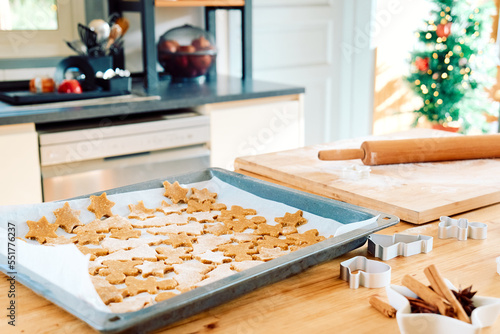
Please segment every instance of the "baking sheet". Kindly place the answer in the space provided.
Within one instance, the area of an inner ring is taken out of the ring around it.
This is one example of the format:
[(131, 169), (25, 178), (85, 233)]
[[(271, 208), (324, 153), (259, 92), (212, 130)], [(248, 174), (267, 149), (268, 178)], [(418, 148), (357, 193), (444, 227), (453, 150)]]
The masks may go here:
[[(335, 237), (223, 279), (172, 298), (166, 303), (160, 303), (139, 311), (116, 316), (109, 313), (92, 288), (93, 293), (87, 291), (89, 286), (84, 282), (75, 289), (76, 284), (65, 287), (64, 282), (57, 281), (43, 274), (47, 265), (41, 257), (38, 261), (23, 261), (21, 256), (18, 270), (20, 282), (39, 292), (41, 282), (49, 285), (49, 289), (44, 289), (41, 294), (102, 332), (116, 332), (131, 328), (152, 329), (160, 327), (234, 298), (256, 288), (279, 280), (299, 272), (313, 265), (333, 258), (364, 244), (367, 235), (377, 230), (397, 223), (398, 218), (347, 204), (300, 192), (218, 169), (211, 169), (204, 171), (166, 179), (172, 182), (176, 180), (183, 184), (189, 184), (200, 189), (206, 187), (218, 193), (218, 202), (224, 203), (228, 206), (239, 205), (256, 209), (258, 214), (265, 216), (271, 225), (275, 218), (286, 213), (300, 208), (309, 222), (303, 227), (308, 230), (316, 227), (322, 236), (337, 235)], [(147, 207), (159, 206), (163, 194), (162, 179), (107, 191), (109, 198), (117, 203), (113, 209), (114, 213), (124, 216), (128, 215), (128, 204), (143, 200)], [(0, 218), (0, 227), (4, 227), (7, 220), (12, 221), (19, 212), (28, 217), (46, 215), (50, 222), (54, 220), (50, 216), (53, 210), (60, 207), (61, 203), (47, 203), (42, 205), (23, 207), (22, 211), (4, 208)], [(81, 280), (82, 276), (90, 280), (86, 270), (86, 257), (80, 254), (84, 264), (80, 261), (66, 261), (60, 257), (55, 257), (61, 260), (66, 273), (75, 271)], [(71, 201), (71, 208), (78, 209), (86, 208), (89, 203), (88, 197)], [(62, 292), (72, 294), (72, 299), (78, 305), (65, 305), (65, 299), (60, 297)], [(82, 209), (81, 220), (87, 222), (92, 221), (92, 213)], [(19, 253), (27, 253), (31, 250), (20, 240), (17, 244)], [(81, 314), (81, 304), (96, 311), (89, 314)], [(19, 226), (17, 236), (24, 236), (27, 232), (27, 226)], [(3, 254), (1, 271), (6, 272), (5, 261), (5, 254)], [(59, 274), (53, 275), (60, 279), (61, 271), (56, 268), (49, 271)], [(63, 281), (68, 282), (77, 280), (65, 274)], [(73, 249), (78, 252), (74, 245), (64, 246)], [(30, 246), (38, 248), (53, 248), (44, 246)], [(282, 203), (273, 203), (266, 200), (278, 201)]]

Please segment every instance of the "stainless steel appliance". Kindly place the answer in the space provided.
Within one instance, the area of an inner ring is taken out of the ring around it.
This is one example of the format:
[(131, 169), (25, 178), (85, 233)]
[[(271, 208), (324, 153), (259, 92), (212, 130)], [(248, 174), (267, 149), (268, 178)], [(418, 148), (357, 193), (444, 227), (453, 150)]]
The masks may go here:
[(43, 192), (44, 201), (58, 200), (158, 178), (166, 177), (181, 173), (199, 170), (209, 167), (210, 159), (210, 152), (207, 146), (209, 139), (209, 117), (190, 111), (184, 111), (173, 114), (139, 116), (127, 116), (124, 120), (114, 119), (83, 121), (38, 126)]

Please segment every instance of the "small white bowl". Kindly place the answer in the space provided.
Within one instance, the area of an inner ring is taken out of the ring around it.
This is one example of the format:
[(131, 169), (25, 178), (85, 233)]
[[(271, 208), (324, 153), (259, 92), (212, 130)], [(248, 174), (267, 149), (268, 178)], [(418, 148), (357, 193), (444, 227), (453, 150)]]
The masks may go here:
[[(416, 298), (415, 294), (404, 286), (391, 285), (386, 287), (389, 303), (397, 310), (396, 317), (401, 334), (415, 334), (419, 333), (432, 334), (452, 333), (455, 334), (480, 334), (481, 328), (493, 325), (500, 314), (500, 299), (489, 297), (474, 296), (472, 299), (476, 307), (471, 314), (471, 324), (462, 321), (454, 318), (437, 314), (415, 313), (411, 313), (411, 307), (409, 302), (404, 296)], [(447, 280), (445, 281), (450, 289), (456, 290), (456, 288)]]

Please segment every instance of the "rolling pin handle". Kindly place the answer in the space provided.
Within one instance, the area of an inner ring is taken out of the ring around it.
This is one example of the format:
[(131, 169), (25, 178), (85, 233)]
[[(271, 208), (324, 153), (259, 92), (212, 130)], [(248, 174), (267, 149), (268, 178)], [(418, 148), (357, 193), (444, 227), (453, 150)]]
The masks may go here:
[(363, 149), (334, 149), (332, 150), (327, 150), (319, 151), (318, 156), (319, 160), (345, 160), (358, 159), (362, 159), (365, 157), (365, 153)]

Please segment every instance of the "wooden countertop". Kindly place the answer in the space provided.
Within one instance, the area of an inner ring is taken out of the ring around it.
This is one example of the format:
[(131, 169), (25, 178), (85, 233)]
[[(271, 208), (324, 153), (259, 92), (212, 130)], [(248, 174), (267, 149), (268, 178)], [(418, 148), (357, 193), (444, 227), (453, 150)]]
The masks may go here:
[[(385, 289), (370, 289), (362, 287), (355, 290), (349, 289), (348, 283), (339, 278), (339, 263), (354, 256), (361, 255), (374, 259), (367, 251), (366, 245), (341, 257), (310, 269), (300, 274), (258, 290), (215, 308), (174, 324), (154, 333), (302, 333), (306, 332), (315, 333), (329, 332), (344, 333), (364, 333), (383, 332), (388, 334), (399, 332), (396, 319), (387, 319), (369, 305), (368, 300), (371, 295), (379, 294), (385, 297)], [(485, 296), (500, 297), (500, 276), (496, 271), (496, 257), (500, 255), (498, 244), (500, 237), (500, 203), (455, 216), (467, 218), (471, 221), (488, 223), (488, 236), (486, 240), (474, 240), (458, 241), (454, 239), (437, 239), (438, 226), (436, 222), (418, 226), (402, 222), (379, 233), (383, 234), (404, 233), (415, 234), (422, 234), (434, 237), (434, 247), (430, 253), (416, 255), (409, 257), (398, 257), (385, 262), (392, 267), (392, 284), (400, 284), (404, 274), (411, 274), (421, 281), (427, 282), (422, 269), (431, 264), (435, 264), (443, 275), (455, 285), (464, 287), (473, 284), (473, 289), (478, 291), (478, 295)], [(0, 272), (0, 304), (3, 314), (0, 324), (0, 333), (95, 333), (89, 326), (20, 284), (16, 285), (16, 295), (17, 315), (15, 329), (8, 325), (6, 316), (9, 301), (7, 297), (8, 283), (4, 274)]]

